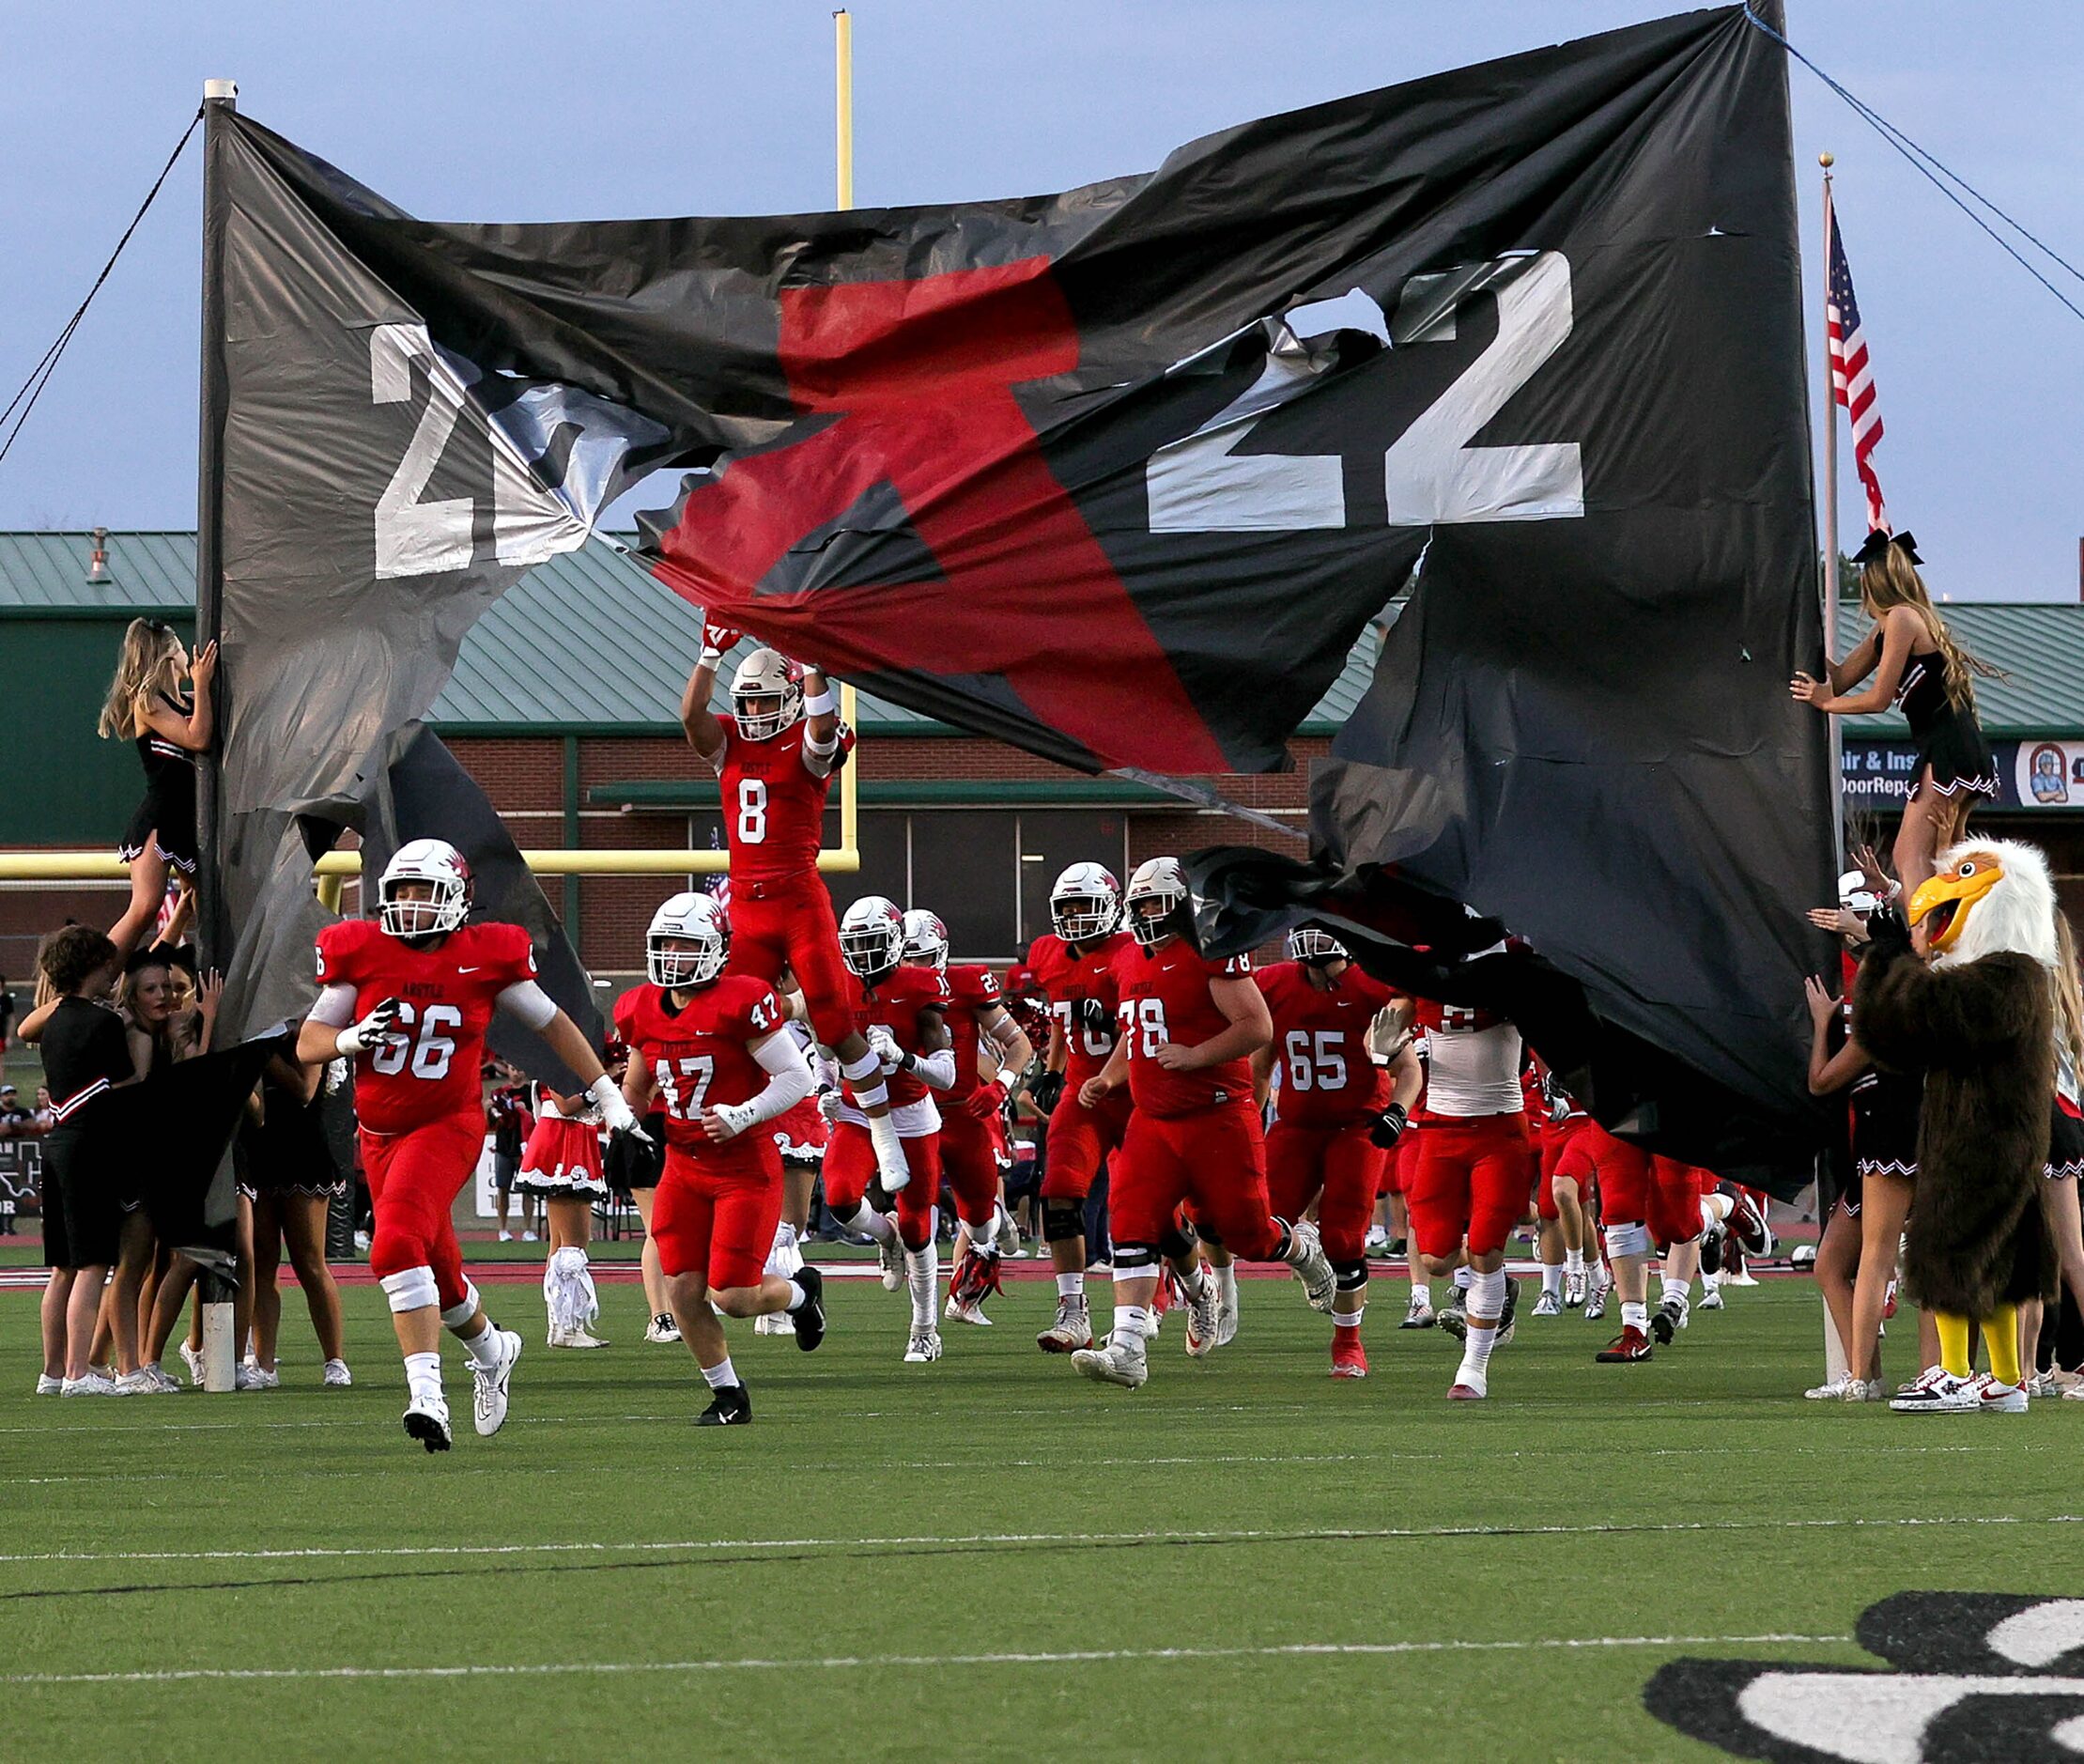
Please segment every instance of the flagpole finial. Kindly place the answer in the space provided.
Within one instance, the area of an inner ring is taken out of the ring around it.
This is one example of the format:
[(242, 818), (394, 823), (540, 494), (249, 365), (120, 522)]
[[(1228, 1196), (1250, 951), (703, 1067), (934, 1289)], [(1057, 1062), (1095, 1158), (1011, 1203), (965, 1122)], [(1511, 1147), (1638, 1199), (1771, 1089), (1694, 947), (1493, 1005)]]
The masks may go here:
[(237, 81), (226, 79), (207, 79), (204, 84), (204, 101), (236, 101), (238, 94)]
[(1819, 153), (1818, 158), (1819, 164), (1828, 172), (1835, 162), (1833, 154), (1827, 150)]

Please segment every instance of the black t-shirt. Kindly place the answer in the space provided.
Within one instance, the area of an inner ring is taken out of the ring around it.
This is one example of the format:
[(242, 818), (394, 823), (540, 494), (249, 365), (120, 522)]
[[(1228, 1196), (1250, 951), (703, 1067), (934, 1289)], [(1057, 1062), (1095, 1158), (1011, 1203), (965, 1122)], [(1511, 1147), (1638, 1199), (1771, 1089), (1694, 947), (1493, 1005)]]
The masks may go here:
[(40, 1046), (47, 1082), (61, 1127), (77, 1126), (98, 1112), (109, 1086), (131, 1078), (133, 1070), (122, 1019), (112, 1010), (70, 996), (58, 1002), (44, 1029)]

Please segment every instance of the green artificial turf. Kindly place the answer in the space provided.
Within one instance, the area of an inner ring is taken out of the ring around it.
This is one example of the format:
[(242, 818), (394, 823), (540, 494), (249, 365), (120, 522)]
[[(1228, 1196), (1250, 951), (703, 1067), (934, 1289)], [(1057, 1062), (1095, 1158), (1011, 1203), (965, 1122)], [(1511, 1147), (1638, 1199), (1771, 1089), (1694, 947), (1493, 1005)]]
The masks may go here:
[[(362, 1758), (1034, 1757), (1652, 1759), (1716, 1756), (1644, 1712), (1642, 1685), (1682, 1654), (1872, 1665), (1848, 1636), (1863, 1607), (1902, 1588), (2075, 1592), (2084, 1403), (2037, 1401), (2029, 1416), (1913, 1418), (1799, 1400), (1820, 1358), (1814, 1292), (1790, 1280), (1742, 1292), (1644, 1367), (1595, 1367), (1609, 1324), (1526, 1319), (1497, 1358), (1488, 1404), (1445, 1403), (1454, 1350), (1437, 1332), (1399, 1334), (1403, 1284), (1380, 1279), (1369, 1323), (1374, 1375), (1360, 1385), (1327, 1378), (1326, 1329), (1289, 1282), (1246, 1281), (1241, 1338), (1205, 1363), (1188, 1362), (1171, 1319), (1139, 1393), (1092, 1386), (1032, 1345), (1051, 1301), (1046, 1280), (1011, 1284), (988, 1332), (949, 1323), (938, 1366), (903, 1366), (904, 1302), (867, 1280), (831, 1283), (832, 1337), (815, 1357), (740, 1328), (734, 1348), (758, 1414), (742, 1431), (691, 1428), (704, 1395), (684, 1349), (644, 1345), (640, 1289), (604, 1283), (606, 1353), (550, 1353), (532, 1286), (488, 1286), (492, 1309), (526, 1333), (510, 1422), (492, 1441), (470, 1431), (468, 1381), (451, 1352), (456, 1449), (428, 1458), (399, 1431), (402, 1381), (377, 1292), (347, 1293), (355, 1389), (325, 1392), (294, 1295), (286, 1305), (280, 1392), (81, 1402), (34, 1398), (35, 1295), (0, 1292), (0, 1756)], [(1895, 1326), (1895, 1373), (1908, 1369), (1909, 1317)], [(112, 1674), (95, 1684), (25, 1682), (26, 1678)], [(139, 1678), (203, 1669), (286, 1676)]]

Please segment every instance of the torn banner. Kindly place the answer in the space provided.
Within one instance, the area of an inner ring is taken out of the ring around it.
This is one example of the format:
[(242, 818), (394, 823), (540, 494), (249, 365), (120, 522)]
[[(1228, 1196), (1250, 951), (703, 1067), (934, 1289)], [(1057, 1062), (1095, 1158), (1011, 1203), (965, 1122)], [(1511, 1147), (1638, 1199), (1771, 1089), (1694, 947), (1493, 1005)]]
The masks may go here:
[(1818, 650), (1794, 209), (1783, 52), (1735, 6), (1663, 20), (1245, 124), (1177, 150), (1159, 170), (1052, 196), (823, 215), (493, 226), (422, 223), (243, 117), (228, 132), (224, 556), (228, 715), (224, 857), (238, 936), (233, 1003), (247, 1022), (283, 1012), (271, 952), (300, 904), (299, 813), (363, 813), (383, 741), (429, 704), (472, 617), (526, 565), (577, 542), (607, 499), (654, 466), (708, 466), (647, 529), (655, 571), (690, 599), (896, 702), (1067, 762), (1196, 774), (1273, 768), (1366, 623), (1426, 558), (1366, 718), (1322, 831), (1339, 859), (1381, 855), (1504, 918), (1652, 1041), (1718, 1060), (1757, 1107), (1793, 1119), (1807, 1110), (1793, 1029), (1805, 961), (1798, 915), (1831, 877), (1825, 730), (1781, 686)]

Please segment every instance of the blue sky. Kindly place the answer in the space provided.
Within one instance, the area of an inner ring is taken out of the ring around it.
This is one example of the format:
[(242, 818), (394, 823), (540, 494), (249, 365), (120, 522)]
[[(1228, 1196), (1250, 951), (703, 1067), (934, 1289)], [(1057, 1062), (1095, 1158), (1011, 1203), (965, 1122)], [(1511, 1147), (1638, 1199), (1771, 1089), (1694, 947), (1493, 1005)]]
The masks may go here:
[[(0, 377), (10, 394), (83, 293), (213, 74), (238, 78), (243, 108), (420, 215), (481, 220), (799, 210), (832, 202), (831, 18), (822, 0), (709, 0), (550, 7), (529, 0), (365, 0), (322, 8), (212, 0), (207, 8), (112, 4), (59, 8), (8, 5), (9, 101), (0, 112)], [(1675, 9), (1629, 0), (1490, 0), (1453, 7), (1390, 0), (865, 0), (856, 6), (857, 197), (862, 203), (939, 201), (1045, 191), (1153, 166), (1173, 145), (1231, 122)], [(1934, 590), (1958, 597), (2074, 598), (2084, 515), (2076, 442), (2084, 326), (2020, 271), (1803, 69), (1792, 71), (1809, 276), (1814, 287), (1818, 148), (1837, 153), (1840, 210), (1871, 343), (1888, 435), (1876, 458), (1893, 515), (1919, 534)], [(2084, 264), (2084, 196), (2074, 128), (2084, 74), (2084, 8), (2053, 0), (1977, 6), (1790, 0), (1790, 33), (1815, 60), (2070, 256)], [(0, 527), (193, 525), (199, 157), (193, 147), (84, 326), (0, 477)], [(1844, 532), (1855, 542), (1862, 521), (1846, 454)]]

